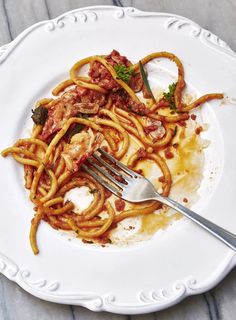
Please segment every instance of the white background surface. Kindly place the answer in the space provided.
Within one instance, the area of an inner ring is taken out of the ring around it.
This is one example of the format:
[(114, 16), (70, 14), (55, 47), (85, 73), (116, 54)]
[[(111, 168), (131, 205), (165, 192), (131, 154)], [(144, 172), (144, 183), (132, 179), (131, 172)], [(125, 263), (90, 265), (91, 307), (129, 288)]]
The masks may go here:
[[(236, 303), (234, 298), (236, 287), (235, 273), (233, 270), (230, 275), (215, 289), (203, 295), (188, 298), (178, 305), (168, 310), (154, 314), (135, 316), (122, 316), (103, 313), (97, 314), (80, 307), (61, 306), (39, 300), (26, 293), (15, 284), (0, 276), (0, 319), (36, 319), (39, 317), (42, 319), (75, 319), (87, 320), (92, 319), (110, 319), (114, 320), (119, 319), (175, 319), (235, 319)], [(236, 41), (234, 35), (234, 31), (236, 24), (236, 1), (222, 1), (218, 0), (212, 1), (157, 1), (114, 1), (116, 4), (131, 5), (143, 10), (156, 11), (164, 11), (183, 15), (195, 21), (218, 35), (230, 45), (235, 51), (236, 47)], [(0, 45), (8, 42), (24, 29), (34, 23), (38, 21), (54, 17), (66, 11), (83, 6), (102, 4), (115, 4), (111, 1), (69, 1), (63, 0), (51, 1), (47, 0), (47, 2), (39, 0), (34, 1), (26, 0), (22, 1), (16, 0), (0, 0)]]

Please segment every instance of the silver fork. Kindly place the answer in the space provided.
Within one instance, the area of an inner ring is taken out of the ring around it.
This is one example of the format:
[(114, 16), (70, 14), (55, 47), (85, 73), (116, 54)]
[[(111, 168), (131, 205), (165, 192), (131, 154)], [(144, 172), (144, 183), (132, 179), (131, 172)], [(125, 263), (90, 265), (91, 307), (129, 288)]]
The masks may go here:
[[(235, 235), (213, 223), (175, 201), (158, 193), (155, 189), (151, 182), (141, 175), (133, 171), (110, 155), (103, 149), (98, 148), (99, 155), (96, 151), (89, 159), (88, 157), (86, 164), (81, 165), (83, 169), (102, 185), (114, 194), (119, 197), (130, 202), (140, 202), (150, 200), (156, 200), (174, 209), (190, 219), (205, 229), (213, 235), (222, 241), (231, 248), (236, 251), (236, 235)], [(112, 184), (107, 181), (108, 179)], [(110, 174), (111, 171), (113, 175)]]

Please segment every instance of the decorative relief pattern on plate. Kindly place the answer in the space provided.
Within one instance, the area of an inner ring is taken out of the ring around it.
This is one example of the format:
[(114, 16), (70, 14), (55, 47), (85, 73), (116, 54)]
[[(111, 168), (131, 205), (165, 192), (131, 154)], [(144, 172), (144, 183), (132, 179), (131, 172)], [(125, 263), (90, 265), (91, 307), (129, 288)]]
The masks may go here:
[(173, 299), (177, 299), (181, 297), (185, 294), (186, 290), (186, 288), (185, 284), (181, 282), (178, 282), (174, 284), (172, 289), (171, 292), (169, 292), (165, 289), (161, 289), (157, 292), (158, 291), (152, 291), (147, 294), (142, 291), (138, 294), (138, 299), (139, 299), (141, 303), (146, 304), (160, 303), (164, 301), (172, 300)]
[(8, 258), (2, 254), (0, 252), (0, 272), (4, 274), (5, 276), (11, 280), (15, 280), (16, 277), (19, 271), (19, 267), (12, 261)]
[(94, 21), (96, 21), (98, 17), (96, 13), (93, 11), (80, 11), (82, 12), (73, 13), (69, 13), (58, 18), (48, 21), (45, 27), (46, 27), (46, 30), (51, 31), (55, 30), (57, 28), (63, 28), (65, 25), (66, 21), (74, 23), (81, 22), (79, 23), (84, 23), (88, 21), (96, 22)]
[(181, 29), (186, 26), (190, 26), (190, 35), (194, 36), (192, 37), (197, 37), (200, 35), (201, 31), (201, 27), (198, 25), (194, 23), (190, 23), (190, 22), (183, 19), (179, 19), (176, 17), (172, 17), (165, 20), (164, 27), (167, 29), (173, 27), (177, 30)]
[(84, 305), (92, 310), (97, 311), (102, 310), (103, 303), (103, 299), (99, 296), (94, 294), (88, 293), (67, 293), (59, 292), (60, 285), (58, 281), (50, 281), (43, 279), (35, 280), (31, 280), (31, 272), (28, 270), (20, 269), (15, 262), (8, 258), (4, 255), (0, 253), (0, 272), (6, 276), (9, 279), (18, 283), (22, 287), (26, 290), (38, 296), (38, 294), (43, 298), (48, 298), (53, 301), (54, 299), (58, 299), (62, 301), (67, 300), (68, 303)]
[(2, 273), (8, 278), (17, 282), (23, 283), (25, 288), (26, 286), (29, 288), (37, 290), (42, 290), (45, 292), (51, 292), (56, 291), (59, 287), (59, 282), (55, 281), (53, 282), (49, 282), (46, 280), (41, 279), (37, 281), (33, 281), (30, 279), (31, 275), (31, 272), (27, 270), (22, 270), (18, 267), (16, 263), (12, 261), (4, 255), (0, 253), (0, 272)]
[(236, 55), (226, 43), (217, 36), (212, 33), (209, 31), (200, 27), (199, 25), (192, 21), (181, 17), (172, 17), (170, 18), (169, 18), (165, 21), (164, 26), (167, 29), (173, 27), (177, 30), (183, 29), (184, 27), (188, 27), (190, 30), (190, 35), (196, 38), (199, 37), (200, 40), (205, 44), (215, 49), (217, 49), (235, 58), (236, 58)]
[[(91, 293), (77, 293), (60, 291), (60, 285), (58, 281), (49, 281), (42, 279), (36, 281), (32, 281), (30, 271), (21, 269), (12, 261), (4, 255), (0, 253), (0, 272), (4, 274), (7, 278), (16, 282), (26, 290), (36, 295), (40, 294), (40, 297), (53, 301), (60, 301), (66, 303), (77, 304), (85, 306), (94, 311), (110, 310), (115, 312), (123, 308), (127, 309), (130, 312), (140, 309), (153, 307), (155, 310), (159, 310), (180, 300), (189, 294), (202, 292), (202, 288), (209, 288), (209, 285), (219, 280), (218, 275), (214, 275), (215, 279), (211, 279), (205, 284), (198, 282), (195, 278), (191, 277), (188, 278), (183, 281), (179, 281), (173, 284), (172, 289), (161, 289), (148, 292), (141, 291), (137, 293), (136, 297), (137, 299), (137, 303), (130, 305), (119, 304), (116, 297), (112, 294), (101, 296)], [(231, 254), (226, 266), (222, 266), (222, 270), (226, 268), (227, 272), (232, 268), (235, 263), (235, 256)]]
[(143, 12), (138, 10), (134, 8), (123, 8), (127, 16), (134, 17), (158, 17), (167, 18), (164, 22), (164, 28), (168, 29), (169, 28), (173, 27), (177, 30), (183, 29), (185, 27), (190, 30), (189, 34), (197, 39), (199, 37), (200, 41), (209, 46), (233, 57), (236, 58), (236, 55), (226, 43), (217, 36), (205, 29), (201, 27), (196, 23), (186, 18), (176, 15), (165, 13), (153, 12), (155, 13), (147, 12)]
[(65, 27), (67, 21), (71, 23), (84, 23), (89, 21), (94, 22), (98, 20), (99, 16), (101, 17), (102, 13), (108, 11), (112, 12), (115, 19), (119, 19), (128, 17), (131, 18), (146, 18), (150, 17), (155, 18), (165, 18), (163, 27), (167, 29), (174, 27), (178, 30), (185, 28), (190, 30), (189, 35), (199, 39), (203, 43), (236, 59), (236, 55), (224, 41), (209, 31), (200, 27), (198, 24), (186, 18), (179, 16), (166, 13), (150, 12), (143, 12), (131, 7), (124, 8), (120, 8), (109, 6), (101, 7), (94, 7), (82, 9), (77, 9), (64, 14), (55, 19), (50, 20), (37, 23), (24, 31), (13, 41), (7, 50), (6, 46), (0, 48), (0, 65), (7, 57), (29, 33), (43, 25), (47, 31), (52, 31), (56, 29)]
[(36, 281), (32, 281), (30, 278), (31, 274), (30, 271), (26, 270), (20, 270), (18, 273), (18, 278), (24, 283), (32, 289), (41, 290), (43, 289), (46, 292), (52, 292), (56, 291), (59, 287), (59, 283), (58, 281), (50, 282), (46, 281), (48, 280), (41, 279)]

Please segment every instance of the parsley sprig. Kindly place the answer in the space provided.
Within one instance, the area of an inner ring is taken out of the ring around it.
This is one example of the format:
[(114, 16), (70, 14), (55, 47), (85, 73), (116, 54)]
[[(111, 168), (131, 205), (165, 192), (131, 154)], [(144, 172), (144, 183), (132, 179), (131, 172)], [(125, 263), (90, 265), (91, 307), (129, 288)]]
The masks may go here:
[(48, 111), (45, 107), (41, 106), (37, 107), (36, 109), (32, 110), (32, 115), (31, 117), (35, 124), (40, 125), (44, 125), (48, 117)]
[(177, 107), (176, 107), (174, 99), (174, 95), (176, 88), (177, 83), (173, 83), (169, 85), (168, 90), (168, 91), (163, 93), (163, 99), (168, 102), (169, 102), (170, 108), (171, 110), (175, 112), (177, 111)]
[(147, 90), (150, 94), (153, 100), (156, 102), (155, 98), (153, 94), (148, 81), (147, 76), (141, 61), (139, 61), (139, 67), (142, 78), (144, 85), (145, 86)]
[(127, 67), (124, 65), (120, 64), (116, 64), (115, 66), (114, 64), (114, 68), (117, 74), (118, 79), (119, 79), (127, 83), (128, 83), (130, 79), (133, 74), (133, 70), (131, 68)]

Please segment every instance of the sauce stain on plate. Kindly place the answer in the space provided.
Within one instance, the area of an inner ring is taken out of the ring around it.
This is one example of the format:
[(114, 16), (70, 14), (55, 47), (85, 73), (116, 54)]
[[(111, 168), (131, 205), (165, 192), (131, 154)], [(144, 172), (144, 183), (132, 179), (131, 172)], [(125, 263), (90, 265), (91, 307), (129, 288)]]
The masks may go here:
[[(179, 141), (178, 146), (174, 146), (169, 147), (174, 156), (170, 159), (165, 159), (171, 172), (173, 182), (170, 197), (178, 201), (187, 207), (191, 207), (198, 199), (198, 189), (203, 178), (204, 160), (204, 149), (210, 143), (202, 138), (200, 134), (196, 134), (196, 129), (200, 125), (195, 121), (188, 121), (187, 127), (178, 126), (178, 130), (176, 136), (176, 140)], [(166, 229), (176, 221), (182, 218), (181, 214), (165, 206), (153, 213), (141, 216), (134, 219), (127, 219), (127, 221), (122, 221), (117, 229), (111, 232), (110, 237), (113, 244), (120, 245), (124, 245), (140, 241), (148, 240), (158, 231)], [(162, 175), (160, 169), (150, 160), (145, 160), (138, 163), (136, 169), (142, 170), (142, 174), (149, 179), (155, 186), (158, 191), (161, 192), (162, 183), (158, 180)], [(141, 204), (129, 204), (127, 209), (134, 209)], [(160, 153), (162, 157), (165, 157), (165, 152), (163, 149)]]

